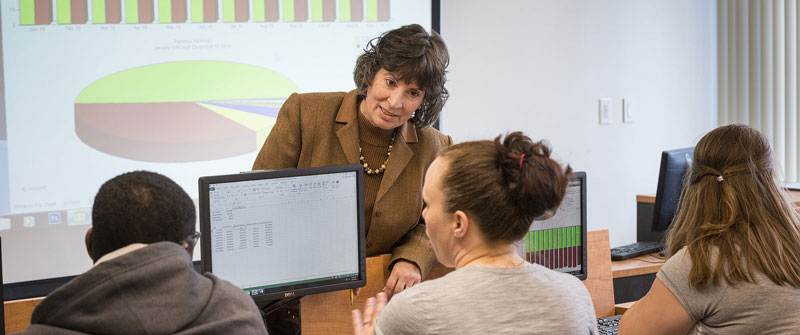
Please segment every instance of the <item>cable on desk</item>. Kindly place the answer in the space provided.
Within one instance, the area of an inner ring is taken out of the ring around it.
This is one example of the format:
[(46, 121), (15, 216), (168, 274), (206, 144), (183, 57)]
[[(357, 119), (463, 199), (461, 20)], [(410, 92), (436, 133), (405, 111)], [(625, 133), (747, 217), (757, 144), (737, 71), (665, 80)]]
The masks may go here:
[[(662, 257), (651, 255), (645, 255), (647, 256), (642, 256), (634, 258), (633, 259), (644, 262), (648, 263), (657, 264), (664, 264), (666, 261), (666, 257)], [(639, 257), (652, 257), (657, 259), (660, 261), (656, 261), (646, 260)]]

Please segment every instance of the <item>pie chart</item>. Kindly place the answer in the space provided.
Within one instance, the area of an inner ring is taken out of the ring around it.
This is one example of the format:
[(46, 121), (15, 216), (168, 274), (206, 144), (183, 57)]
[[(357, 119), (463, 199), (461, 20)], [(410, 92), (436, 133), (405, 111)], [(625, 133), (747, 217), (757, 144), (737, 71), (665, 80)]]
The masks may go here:
[(81, 141), (92, 148), (117, 157), (148, 162), (194, 162), (226, 158), (258, 151), (273, 126), (281, 105), (290, 94), (298, 91), (298, 86), (281, 74), (256, 66), (227, 62), (203, 61), (188, 61), (155, 64), (126, 70), (109, 75), (94, 82), (81, 91), (75, 101), (75, 131)]

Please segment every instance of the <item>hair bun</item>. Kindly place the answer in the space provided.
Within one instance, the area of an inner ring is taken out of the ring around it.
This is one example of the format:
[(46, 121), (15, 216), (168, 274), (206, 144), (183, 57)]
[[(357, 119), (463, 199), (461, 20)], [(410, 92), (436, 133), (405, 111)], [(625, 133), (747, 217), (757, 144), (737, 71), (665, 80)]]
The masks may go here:
[(551, 150), (546, 142), (535, 142), (520, 132), (514, 132), (504, 136), (498, 136), (493, 140), (471, 141), (456, 144), (445, 149), (440, 155), (444, 160), (446, 167), (442, 181), (442, 188), (446, 197), (446, 210), (451, 213), (460, 210), (467, 211), (473, 215), (477, 224), (487, 241), (502, 242), (515, 242), (520, 240), (528, 231), (534, 218), (541, 216), (545, 211), (556, 208), (565, 194), (571, 169), (562, 167), (559, 163), (550, 158)]
[(497, 152), (498, 167), (501, 172), (503, 180), (507, 186), (510, 197), (517, 203), (518, 207), (523, 215), (532, 219), (541, 215), (547, 210), (557, 207), (563, 197), (571, 170), (569, 166), (565, 169), (557, 162), (550, 158), (552, 151), (546, 141), (535, 142), (521, 132), (512, 132), (503, 139), (499, 135), (494, 141)]

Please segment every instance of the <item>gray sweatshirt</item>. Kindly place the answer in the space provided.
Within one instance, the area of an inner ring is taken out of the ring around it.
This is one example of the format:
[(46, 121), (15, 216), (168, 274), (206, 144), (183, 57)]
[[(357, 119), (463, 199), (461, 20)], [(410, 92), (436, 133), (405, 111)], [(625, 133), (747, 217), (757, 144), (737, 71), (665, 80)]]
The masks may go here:
[(33, 334), (267, 334), (261, 315), (254, 302), (247, 294), (230, 283), (210, 274), (201, 275), (193, 269), (190, 255), (175, 242), (159, 242), (131, 252), (98, 265), (55, 290), (36, 307), (31, 317), (31, 325), (24, 333)]

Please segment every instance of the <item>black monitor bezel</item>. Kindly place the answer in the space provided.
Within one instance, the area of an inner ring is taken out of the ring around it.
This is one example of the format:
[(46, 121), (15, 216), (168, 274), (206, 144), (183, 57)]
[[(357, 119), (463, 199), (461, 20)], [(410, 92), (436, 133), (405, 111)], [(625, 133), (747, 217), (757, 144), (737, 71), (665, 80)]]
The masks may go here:
[(199, 217), (201, 233), (201, 263), (203, 272), (213, 272), (213, 263), (210, 252), (211, 248), (210, 219), (209, 196), (207, 191), (210, 184), (247, 181), (252, 180), (282, 178), (348, 172), (355, 172), (357, 177), (357, 189), (358, 199), (357, 203), (358, 231), (359, 274), (358, 279), (350, 281), (338, 281), (331, 283), (330, 280), (283, 286), (273, 292), (256, 295), (251, 295), (257, 305), (261, 306), (278, 299), (298, 297), (307, 295), (362, 287), (366, 285), (366, 261), (363, 183), (364, 177), (363, 166), (355, 164), (346, 165), (306, 168), (275, 170), (266, 170), (246, 172), (235, 174), (202, 177), (198, 179), (199, 193)]
[[(651, 231), (656, 232), (663, 232), (668, 229), (674, 219), (674, 212), (677, 211), (677, 202), (680, 199), (676, 199), (676, 207), (672, 214), (672, 219), (668, 222), (661, 222), (661, 208), (664, 204), (664, 198), (665, 186), (667, 182), (667, 172), (669, 164), (673, 157), (677, 154), (686, 154), (693, 155), (694, 147), (688, 147), (684, 148), (662, 151), (659, 173), (658, 181), (653, 211), (653, 219), (651, 227)], [(681, 190), (678, 195), (679, 198), (682, 191), (683, 185), (682, 185), (685, 173), (681, 175)], [(690, 163), (686, 166), (691, 166), (691, 161)]]
[(573, 172), (573, 179), (578, 179), (581, 183), (581, 189), (580, 193), (581, 197), (581, 237), (582, 241), (581, 250), (582, 256), (581, 273), (574, 276), (581, 280), (585, 280), (588, 276), (588, 266), (587, 259), (588, 247), (587, 233), (588, 227), (587, 223), (588, 219), (587, 214), (587, 192), (586, 173), (583, 171)]
[[(585, 280), (588, 276), (588, 265), (587, 261), (588, 257), (588, 248), (587, 233), (588, 227), (587, 223), (588, 219), (587, 214), (587, 205), (586, 201), (587, 197), (586, 173), (582, 171), (576, 171), (578, 172), (573, 172), (569, 179), (569, 184), (578, 181), (581, 187), (580, 191), (580, 208), (581, 206), (580, 215), (581, 215), (580, 222), (580, 233), (581, 243), (580, 247), (581, 253), (581, 267), (578, 273), (568, 272), (564, 272), (553, 269), (551, 270), (572, 275), (581, 280)], [(529, 232), (534, 231), (529, 228)], [(536, 262), (530, 262), (537, 264)]]

